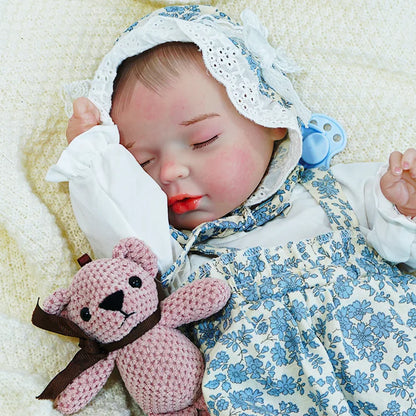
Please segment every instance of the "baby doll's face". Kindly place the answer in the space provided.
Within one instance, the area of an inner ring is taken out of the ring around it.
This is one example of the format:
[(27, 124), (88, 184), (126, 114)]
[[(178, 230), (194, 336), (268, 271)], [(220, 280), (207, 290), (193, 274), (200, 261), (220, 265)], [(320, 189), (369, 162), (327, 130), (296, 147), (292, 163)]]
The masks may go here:
[(157, 182), (168, 198), (170, 223), (178, 228), (191, 229), (204, 222), (220, 218), (237, 207), (247, 199), (258, 185), (264, 175), (272, 154), (274, 141), (282, 139), (286, 133), (286, 129), (269, 129), (258, 125), (240, 115), (229, 100), (224, 87), (215, 80), (206, 72), (191, 64), (179, 77), (157, 91), (147, 88), (137, 80), (132, 80), (130, 85), (120, 94), (116, 95), (112, 108), (112, 118), (119, 128), (121, 142), (133, 155), (151, 177)]

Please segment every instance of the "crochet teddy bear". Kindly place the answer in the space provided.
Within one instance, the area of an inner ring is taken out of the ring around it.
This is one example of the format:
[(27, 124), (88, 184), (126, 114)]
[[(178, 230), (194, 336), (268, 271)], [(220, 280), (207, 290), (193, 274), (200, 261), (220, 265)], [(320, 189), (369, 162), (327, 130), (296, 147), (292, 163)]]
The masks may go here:
[(38, 398), (54, 400), (55, 407), (64, 414), (71, 414), (83, 408), (102, 388), (116, 365), (128, 391), (143, 410), (150, 415), (209, 415), (202, 394), (201, 387), (204, 365), (202, 354), (194, 344), (176, 328), (182, 325), (208, 317), (222, 309), (231, 295), (227, 282), (217, 279), (202, 279), (186, 285), (163, 299), (156, 279), (157, 271), (157, 258), (140, 239), (128, 238), (120, 241), (114, 248), (112, 258), (83, 261), (79, 260), (82, 267), (75, 275), (69, 289), (59, 289), (47, 298), (42, 309), (37, 305), (31, 320), (36, 326), (62, 334), (79, 337), (81, 349), (67, 367), (53, 379)]

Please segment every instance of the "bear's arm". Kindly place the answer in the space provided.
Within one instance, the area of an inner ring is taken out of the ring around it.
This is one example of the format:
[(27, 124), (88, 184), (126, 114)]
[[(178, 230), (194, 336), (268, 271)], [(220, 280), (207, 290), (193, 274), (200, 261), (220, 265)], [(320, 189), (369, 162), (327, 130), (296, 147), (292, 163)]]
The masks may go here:
[(223, 308), (227, 302), (231, 293), (229, 285), (225, 281), (214, 278), (207, 278), (205, 279), (197, 280), (181, 288), (174, 292), (167, 298), (162, 301), (162, 317), (160, 323), (165, 326), (173, 328), (211, 316)]
[(110, 353), (106, 359), (101, 360), (84, 371), (67, 386), (56, 399), (54, 405), (62, 414), (71, 414), (77, 412), (89, 403), (103, 387), (111, 373), (115, 365), (115, 355), (117, 351)]

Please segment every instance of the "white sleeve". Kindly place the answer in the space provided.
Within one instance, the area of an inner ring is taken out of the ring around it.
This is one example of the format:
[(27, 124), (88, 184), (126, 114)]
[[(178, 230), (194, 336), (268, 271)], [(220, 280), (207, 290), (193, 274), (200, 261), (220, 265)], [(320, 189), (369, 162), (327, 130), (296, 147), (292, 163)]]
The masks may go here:
[(416, 222), (397, 211), (394, 205), (385, 198), (380, 188), (380, 179), (386, 170), (386, 166), (379, 163), (352, 163), (354, 164), (337, 165), (331, 168), (334, 175), (341, 184), (346, 195), (360, 222), (360, 228), (369, 244), (376, 249), (383, 258), (394, 263), (403, 263), (416, 270)]
[(151, 248), (158, 258), (160, 271), (165, 272), (173, 262), (173, 257), (178, 248), (171, 236), (168, 221), (166, 196), (157, 184), (141, 167), (130, 153), (120, 144), (117, 125), (99, 125), (75, 138), (63, 152), (58, 162), (49, 169), (46, 179), (54, 182), (69, 181), (70, 196), (75, 216), (80, 227), (87, 237), (94, 251), (95, 257), (111, 257), (113, 247), (121, 238), (134, 236), (140, 238)]

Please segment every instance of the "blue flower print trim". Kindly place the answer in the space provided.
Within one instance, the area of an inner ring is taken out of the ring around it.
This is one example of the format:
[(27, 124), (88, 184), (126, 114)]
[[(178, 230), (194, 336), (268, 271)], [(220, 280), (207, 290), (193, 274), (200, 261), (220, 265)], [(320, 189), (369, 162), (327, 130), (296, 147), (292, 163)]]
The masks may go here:
[[(162, 9), (164, 11), (159, 12), (159, 16), (178, 18), (184, 20), (192, 20), (200, 15), (201, 13), (200, 7), (197, 5), (190, 5), (188, 6), (169, 6)], [(123, 33), (124, 34), (132, 31), (140, 22), (145, 21), (154, 13), (149, 13), (141, 18), (140, 20), (135, 22), (128, 27)], [(116, 42), (120, 39), (118, 38)]]
[(335, 179), (325, 167), (323, 167), (316, 169), (306, 169), (301, 172), (302, 181), (311, 182), (319, 198), (319, 203), (324, 210), (332, 224), (336, 224), (338, 230), (340, 230), (353, 227), (358, 228), (358, 224), (354, 224), (351, 214), (352, 212), (352, 208), (348, 201), (338, 198), (340, 190), (336, 183)]
[[(225, 13), (213, 8), (211, 14), (207, 15), (202, 15), (201, 7), (198, 5), (187, 5), (185, 6), (169, 6), (164, 8), (162, 12), (159, 13), (160, 16), (171, 17), (189, 21), (197, 18), (201, 18), (201, 20), (212, 20), (212, 19), (224, 21), (232, 22), (232, 19)], [(238, 23), (231, 23), (235, 25), (240, 26)]]
[(252, 72), (257, 75), (258, 81), (258, 88), (260, 93), (274, 100), (279, 103), (282, 107), (287, 109), (292, 108), (293, 104), (283, 98), (264, 80), (262, 71), (261, 66), (258, 60), (252, 56), (241, 39), (237, 38), (229, 38), (231, 42), (241, 50), (241, 53), (246, 59)]
[(126, 33), (132, 31), (138, 24), (137, 20), (136, 22), (135, 22), (128, 27), (123, 33)]
[(184, 20), (191, 20), (200, 15), (201, 11), (199, 5), (189, 5), (187, 6), (170, 6), (165, 8), (164, 11), (159, 13), (160, 16), (171, 17), (178, 18)]

